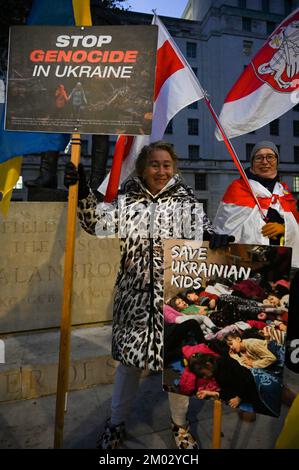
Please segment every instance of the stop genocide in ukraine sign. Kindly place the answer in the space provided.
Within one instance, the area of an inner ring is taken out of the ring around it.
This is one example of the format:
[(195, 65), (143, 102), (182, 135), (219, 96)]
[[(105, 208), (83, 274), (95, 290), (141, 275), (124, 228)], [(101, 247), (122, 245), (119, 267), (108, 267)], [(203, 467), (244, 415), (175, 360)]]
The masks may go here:
[(11, 28), (10, 39), (6, 122), (6, 130), (54, 132), (74, 132), (100, 134), (112, 134), (149, 135), (151, 131), (157, 43), (157, 26), (73, 27), (18, 26)]

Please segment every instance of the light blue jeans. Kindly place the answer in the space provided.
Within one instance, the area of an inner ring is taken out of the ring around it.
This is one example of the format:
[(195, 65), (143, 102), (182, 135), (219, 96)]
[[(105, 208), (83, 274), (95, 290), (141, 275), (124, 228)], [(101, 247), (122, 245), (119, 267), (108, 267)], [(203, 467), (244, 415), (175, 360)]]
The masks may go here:
[[(112, 398), (111, 411), (111, 425), (117, 425), (122, 422), (125, 422), (130, 412), (138, 390), (140, 378), (142, 370), (134, 367), (119, 364), (116, 371), (114, 387)], [(189, 404), (189, 397), (173, 393), (168, 393), (171, 418), (173, 422), (179, 426), (185, 427), (187, 423), (186, 416)]]

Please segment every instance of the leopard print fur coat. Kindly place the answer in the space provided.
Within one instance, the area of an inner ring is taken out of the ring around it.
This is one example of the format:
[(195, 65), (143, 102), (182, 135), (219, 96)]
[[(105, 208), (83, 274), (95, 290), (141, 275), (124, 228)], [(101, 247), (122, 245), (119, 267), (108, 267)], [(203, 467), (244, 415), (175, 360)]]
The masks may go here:
[(213, 227), (195, 197), (191, 188), (187, 187), (178, 175), (175, 175), (158, 195), (153, 196), (147, 189), (140, 178), (136, 177), (126, 183), (121, 194), (112, 204), (102, 203), (98, 204), (92, 192), (78, 203), (78, 214), (81, 225), (86, 232), (100, 237), (118, 235), (120, 239), (121, 260), (115, 288), (113, 315), (112, 350), (113, 358), (126, 365), (158, 371), (163, 369), (163, 358), (162, 354), (163, 336), (163, 241), (168, 238), (199, 238), (203, 232), (214, 232)]

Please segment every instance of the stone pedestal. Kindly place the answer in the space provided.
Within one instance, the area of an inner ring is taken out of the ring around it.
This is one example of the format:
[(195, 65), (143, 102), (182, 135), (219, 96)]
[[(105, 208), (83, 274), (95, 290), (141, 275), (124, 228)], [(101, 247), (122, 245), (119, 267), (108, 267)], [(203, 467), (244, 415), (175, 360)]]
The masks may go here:
[[(0, 334), (42, 329), (60, 326), (62, 297), (67, 203), (59, 202), (12, 202), (7, 218), (0, 218)], [(119, 239), (99, 239), (84, 232), (78, 224), (77, 231), (74, 276), (72, 320), (73, 325), (90, 324), (110, 321), (112, 314), (112, 304), (114, 283), (119, 263)]]
[[(0, 402), (6, 402), (40, 397), (56, 393), (57, 385), (58, 366), (60, 335), (59, 330), (52, 330), (48, 332), (34, 332), (2, 336), (2, 340), (5, 345), (5, 364), (0, 364)], [(102, 327), (80, 328), (73, 328), (71, 339), (71, 359), (69, 371), (69, 390), (78, 390), (91, 387), (95, 385), (113, 383), (114, 379), (115, 369), (118, 363), (111, 358), (111, 325)]]

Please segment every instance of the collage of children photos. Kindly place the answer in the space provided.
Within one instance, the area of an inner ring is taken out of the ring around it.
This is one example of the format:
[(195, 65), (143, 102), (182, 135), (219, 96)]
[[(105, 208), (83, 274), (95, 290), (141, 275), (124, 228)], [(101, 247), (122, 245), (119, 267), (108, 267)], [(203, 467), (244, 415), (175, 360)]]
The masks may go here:
[(286, 247), (232, 244), (224, 249), (210, 250), (207, 242), (201, 242), (182, 240), (173, 240), (165, 242), (164, 303), (164, 363), (163, 386), (166, 391), (192, 396), (202, 399), (221, 399), (232, 408), (279, 417), (283, 384), (283, 367), (288, 316), (289, 294), (290, 285), (289, 278), (292, 250)]

